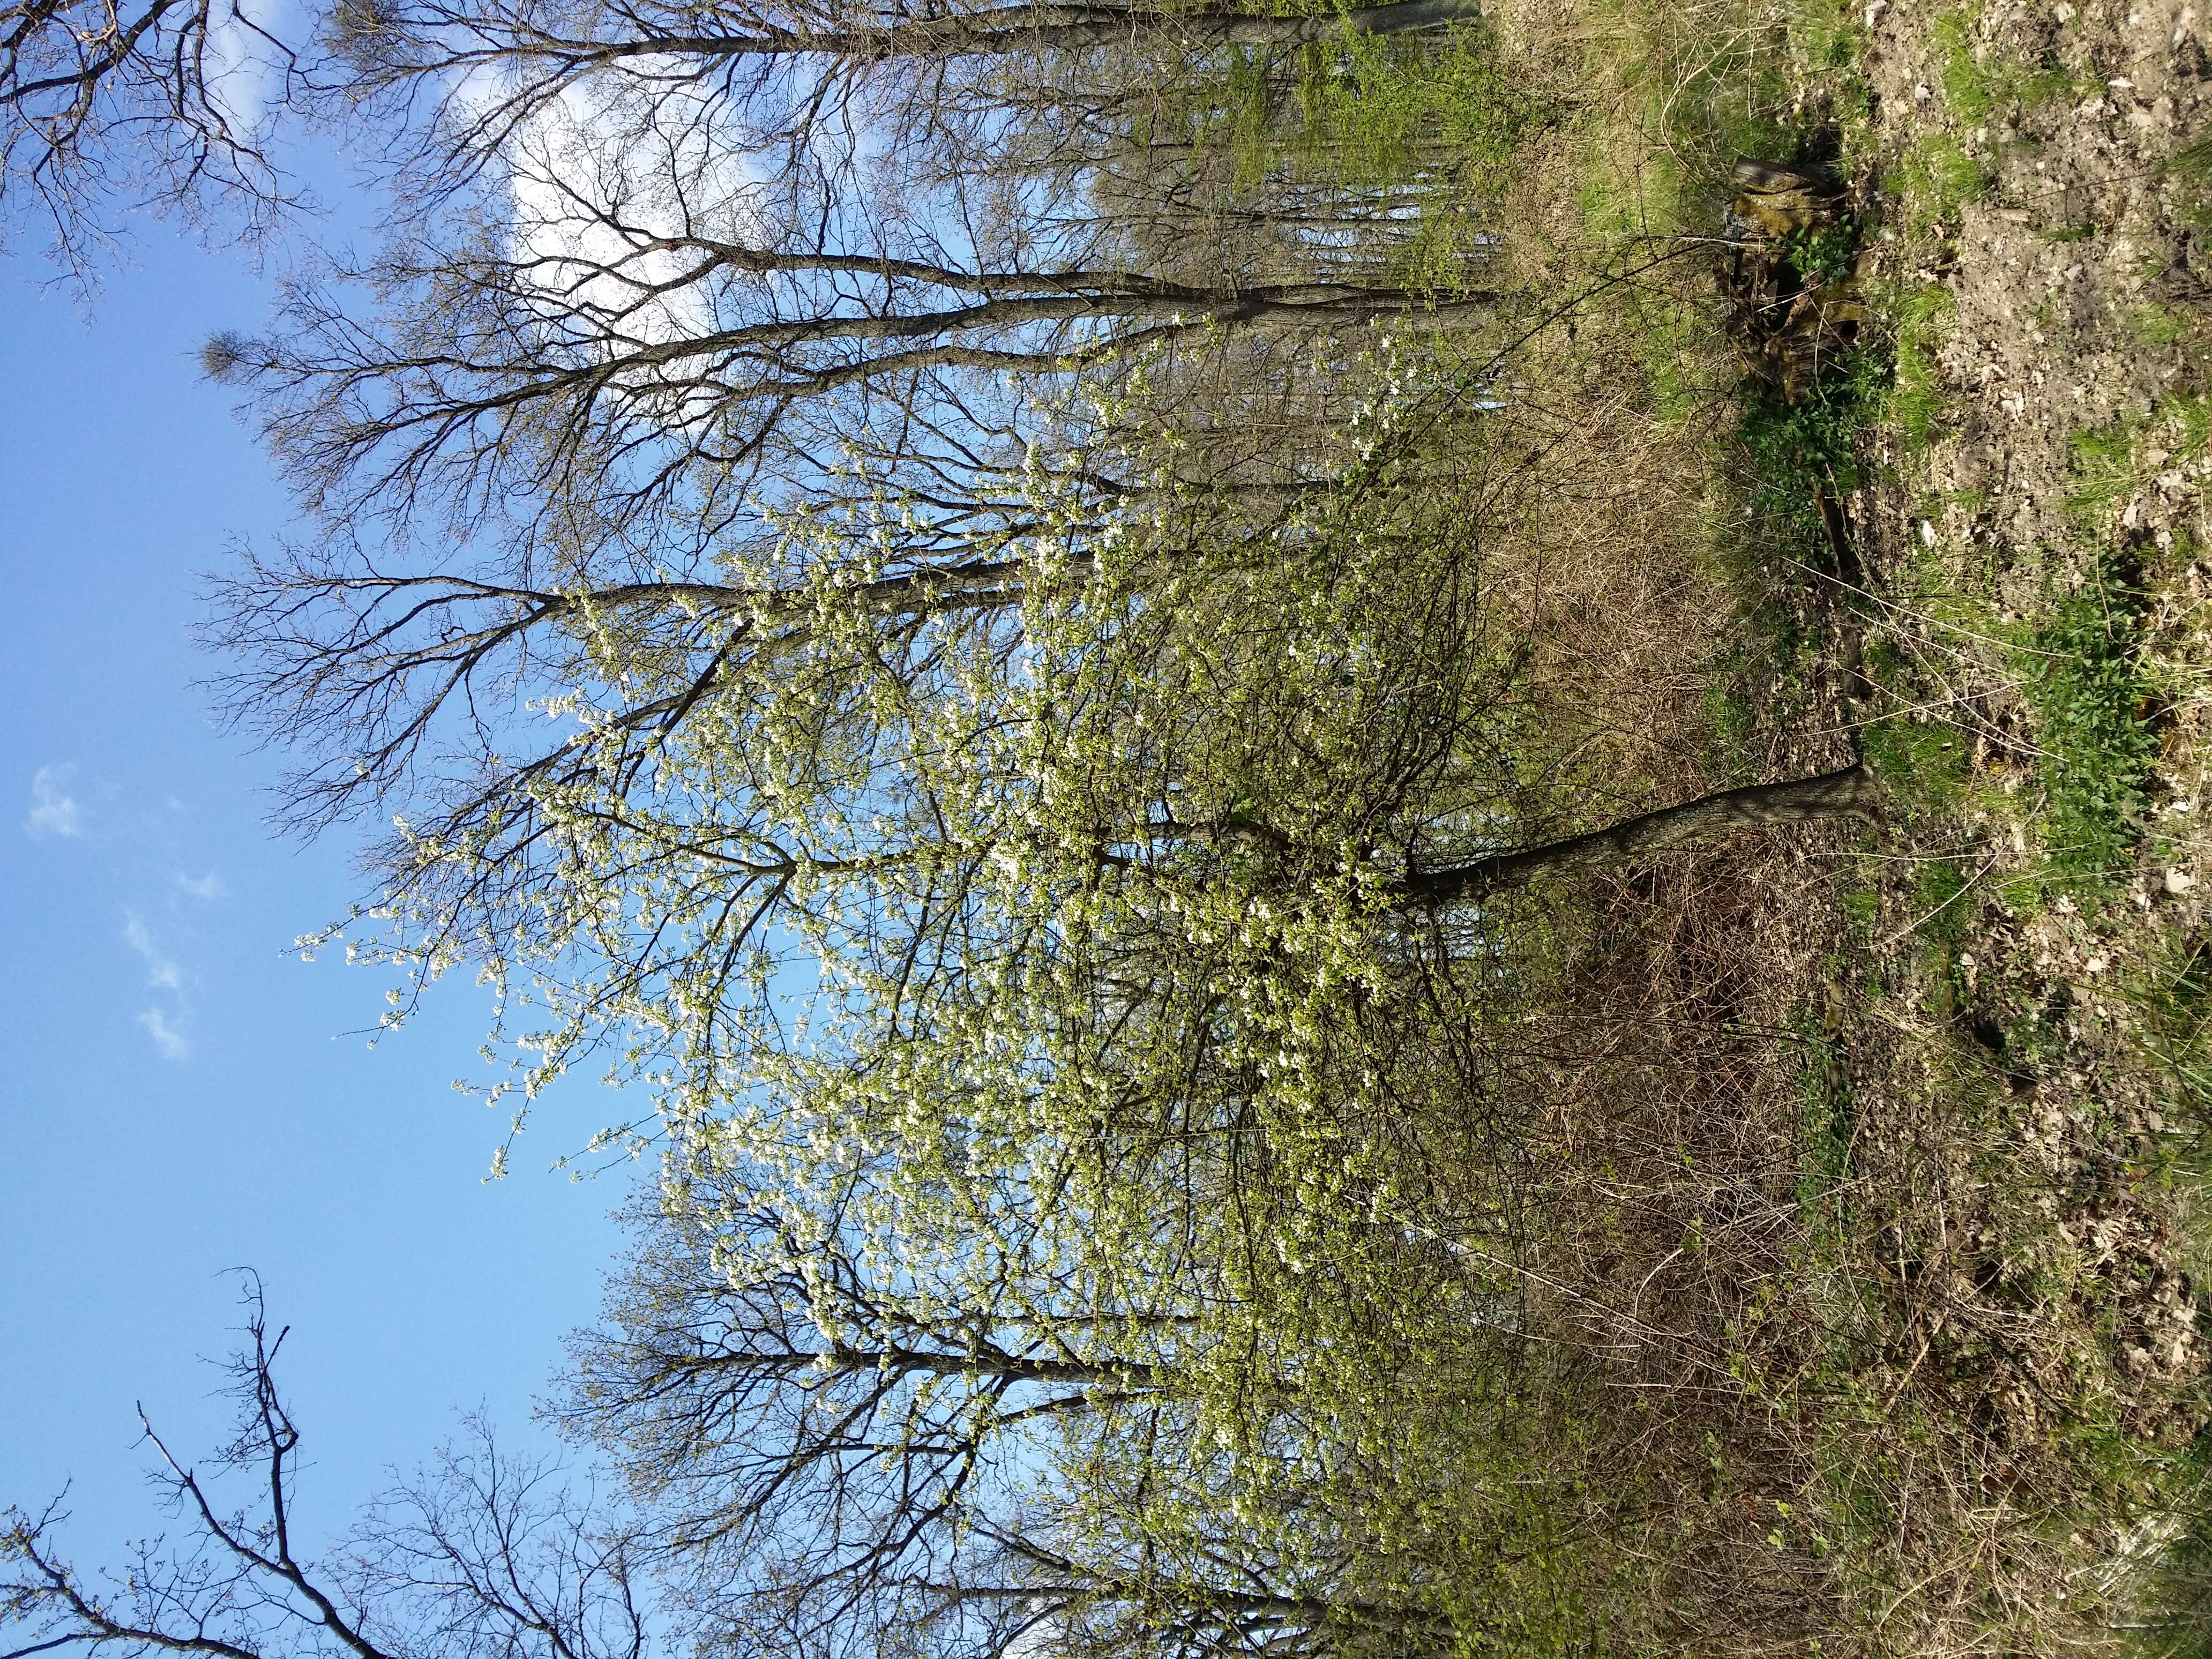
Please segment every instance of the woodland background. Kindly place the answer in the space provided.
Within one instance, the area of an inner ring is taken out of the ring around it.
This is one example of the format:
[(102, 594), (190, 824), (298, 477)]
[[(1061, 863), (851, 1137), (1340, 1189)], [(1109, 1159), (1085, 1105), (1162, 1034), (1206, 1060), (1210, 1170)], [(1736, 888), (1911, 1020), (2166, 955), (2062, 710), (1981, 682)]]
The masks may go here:
[[(593, 1492), (478, 1439), (448, 1449), (313, 1559), (290, 1541), (300, 1434), (278, 1387), (280, 1326), (251, 1296), (237, 1442), (204, 1467), (155, 1442), (176, 1523), (112, 1577), (75, 1566), (29, 1493), (3, 1536), (10, 1657), (65, 1645), (210, 1653), (924, 1655), (2202, 1652), (2212, 1581), (2202, 1183), (2211, 986), (2201, 901), (2204, 629), (2206, 42), (2187, 9), (1772, 5), (901, 8), (350, 0), (286, 27), (216, 4), (40, 4), (0, 8), (7, 209), (89, 284), (131, 209), (163, 206), (261, 245), (286, 273), (276, 315), (205, 348), (295, 495), (296, 533), (239, 557), (206, 594), (219, 710), (291, 757), (283, 827), (380, 826), (351, 921), (308, 940), (430, 981), (471, 971), (499, 998), (483, 1085), (524, 1147), (653, 1165), (605, 1304), (544, 1409), (611, 1480)], [(382, 216), (363, 247), (311, 234), (284, 146), (337, 134)], [(531, 1116), (548, 1083), (579, 1070), (621, 1085), (599, 1133)]]

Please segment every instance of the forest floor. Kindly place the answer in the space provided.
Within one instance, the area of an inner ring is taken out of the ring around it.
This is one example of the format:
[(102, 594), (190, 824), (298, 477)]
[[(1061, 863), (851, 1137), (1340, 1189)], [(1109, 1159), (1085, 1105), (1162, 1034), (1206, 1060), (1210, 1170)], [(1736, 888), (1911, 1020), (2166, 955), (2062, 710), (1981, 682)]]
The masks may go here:
[(1834, 132), (1863, 233), (1857, 283), (1885, 325), (1893, 380), (1869, 404), (1849, 504), (1861, 569), (1834, 583), (1829, 648), (1856, 623), (1869, 681), (1843, 710), (1898, 805), (1850, 860), (1819, 1000), (1824, 1053), (1805, 1078), (1813, 1158), (1834, 1175), (1825, 1209), (1835, 1248), (1810, 1251), (1832, 1376), (1864, 1410), (1831, 1417), (1817, 1460), (1826, 1514), (1876, 1561), (1867, 1612), (1917, 1600), (1908, 1622), (1935, 1648), (2054, 1634), (2071, 1599), (2107, 1631), (2144, 1621), (2145, 1603), (2200, 1593), (2211, 1367), (2212, 1211), (2203, 1196), (2212, 1130), (2212, 27), (2182, 0), (1957, 6), (1874, 0), (1846, 61), (1796, 78), (1808, 125)]
[[(1707, 630), (1716, 781), (1801, 775), (1862, 753), (1887, 785), (1885, 821), (1860, 836), (1806, 836), (1759, 855), (1741, 948), (1756, 957), (1735, 1017), (1796, 1034), (1795, 1089), (1741, 1107), (1797, 1146), (1791, 1267), (1717, 1325), (1781, 1455), (1735, 1481), (1735, 1571), (1790, 1580), (1824, 1606), (1761, 1650), (1828, 1653), (2212, 1652), (2212, 20), (2188, 0), (1876, 0), (1748, 10), (1715, 0), (1644, 13), (1595, 3), (1566, 26), (1537, 7), (1504, 13), (1507, 37), (1572, 74), (1597, 114), (1558, 147), (1580, 197), (1543, 180), (1545, 245), (1644, 248), (1715, 239), (1736, 156), (1820, 169), (1844, 193), (1850, 289), (1868, 310), (1856, 354), (1796, 409), (1732, 386), (1710, 269), (1626, 303), (1655, 414), (1716, 440), (1709, 538), (1738, 610)], [(1845, 509), (1856, 569), (1832, 558), (1810, 503), (1824, 492)]]

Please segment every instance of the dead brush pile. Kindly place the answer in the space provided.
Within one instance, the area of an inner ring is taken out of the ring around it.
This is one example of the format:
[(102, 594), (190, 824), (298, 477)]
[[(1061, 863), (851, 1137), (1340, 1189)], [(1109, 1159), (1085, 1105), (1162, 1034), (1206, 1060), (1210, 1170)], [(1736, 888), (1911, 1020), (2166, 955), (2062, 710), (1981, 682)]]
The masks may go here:
[(1565, 734), (1547, 767), (1545, 790), (1571, 805), (1577, 822), (1540, 818), (1546, 834), (1670, 803), (1731, 781), (1714, 763), (1705, 713), (1707, 663), (1730, 621), (1731, 599), (1707, 554), (1711, 508), (1702, 434), (1691, 424), (1655, 421), (1641, 371), (1601, 327), (1583, 326), (1574, 337), (1540, 339), (1516, 365), (1524, 402), (1499, 418), (1511, 422), (1512, 465), (1499, 468), (1503, 486), (1485, 509), (1486, 570), (1498, 603), (1524, 618), (1530, 653), (1521, 675), (1547, 731)]
[[(1515, 1015), (1509, 1060), (1493, 1037), (1486, 1091), (1515, 1096), (1520, 1158), (1510, 1207), (1497, 1202), (1495, 1167), (1468, 1171), (1461, 1210), (1512, 1211), (1528, 1328), (1575, 1378), (1597, 1466), (1620, 1472), (1620, 1490), (1606, 1507), (1644, 1638), (1686, 1653), (1796, 1650), (1839, 1629), (1842, 1595), (1804, 1502), (1817, 1474), (1814, 1438), (1787, 1382), (1818, 1367), (1820, 1345), (1803, 1290), (1808, 1160), (1804, 1072), (1826, 1053), (1817, 1021), (1824, 954), (1835, 931), (1834, 832), (1797, 832), (1677, 854), (1515, 899), (1514, 936), (1547, 940), (1542, 991)], [(1709, 718), (1714, 659), (1731, 649), (1743, 618), (1712, 542), (1725, 528), (1711, 460), (1719, 420), (1662, 418), (1630, 332), (1633, 309), (1604, 307), (1528, 354), (1511, 495), (1486, 532), (1486, 553), (1530, 622), (1528, 676), (1552, 728), (1577, 734), (1543, 771), (1553, 799), (1573, 803), (1547, 832), (1676, 801), (1731, 782), (1747, 758), (1717, 737)], [(1766, 775), (1790, 775), (1837, 754), (1835, 732), (1778, 732)], [(1726, 380), (1725, 343), (1706, 335), (1703, 372)]]
[(1608, 1466), (1636, 1472), (1637, 1504), (1623, 1543), (1658, 1638), (1698, 1654), (1791, 1650), (1838, 1628), (1838, 1588), (1803, 1509), (1815, 1448), (1788, 1380), (1817, 1364), (1818, 1343), (1803, 1291), (1803, 1214), (1810, 1181), (1802, 1079), (1809, 1050), (1802, 1011), (1818, 988), (1822, 917), (1833, 902), (1825, 851), (1812, 836), (1793, 835), (1765, 843), (1680, 854), (1635, 872), (1592, 882), (1571, 906), (1585, 921), (1538, 1042), (1547, 1066), (1542, 1233), (1532, 1248), (1531, 1292), (1541, 1328), (1576, 1349)]

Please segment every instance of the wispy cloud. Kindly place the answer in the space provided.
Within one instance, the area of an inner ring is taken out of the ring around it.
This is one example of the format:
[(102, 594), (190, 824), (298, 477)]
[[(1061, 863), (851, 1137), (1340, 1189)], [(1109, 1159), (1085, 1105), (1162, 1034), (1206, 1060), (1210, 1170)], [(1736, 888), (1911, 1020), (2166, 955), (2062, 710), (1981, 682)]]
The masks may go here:
[(176, 1062), (186, 1058), (191, 1051), (190, 1043), (179, 1026), (161, 1009), (149, 1007), (139, 1013), (138, 1021), (152, 1039), (157, 1049), (164, 1059)]
[[(125, 912), (125, 942), (145, 963), (147, 988), (181, 1000), (183, 992), (182, 973), (178, 963), (162, 950), (142, 916), (135, 912)], [(163, 1059), (178, 1062), (188, 1057), (191, 1048), (182, 1026), (181, 1007), (175, 1013), (158, 1006), (148, 1006), (137, 1018)]]
[(181, 973), (177, 963), (161, 951), (142, 918), (135, 913), (126, 913), (125, 943), (147, 963), (149, 987), (179, 994), (182, 988)]
[(67, 789), (77, 769), (72, 763), (40, 768), (33, 775), (31, 785), (32, 806), (24, 821), (26, 831), (35, 839), (51, 835), (73, 839), (82, 835), (84, 813), (79, 803)]
[(190, 897), (204, 902), (212, 902), (227, 896), (228, 890), (219, 874), (212, 870), (204, 875), (195, 878), (179, 873), (173, 876), (173, 882), (179, 891)]

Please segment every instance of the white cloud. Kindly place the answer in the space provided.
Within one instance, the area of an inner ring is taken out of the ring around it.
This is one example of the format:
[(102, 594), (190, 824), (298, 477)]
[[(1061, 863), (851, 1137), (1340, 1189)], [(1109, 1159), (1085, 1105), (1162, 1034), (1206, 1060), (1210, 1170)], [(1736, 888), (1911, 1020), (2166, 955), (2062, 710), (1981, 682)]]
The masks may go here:
[(67, 787), (77, 769), (72, 764), (40, 768), (31, 783), (32, 806), (25, 820), (25, 830), (34, 838), (52, 835), (73, 839), (82, 835), (84, 811)]
[(234, 0), (219, 0), (207, 9), (204, 58), (199, 66), (210, 102), (234, 126), (251, 129), (266, 115), (285, 65), (272, 40), (288, 35), (289, 5), (259, 3), (245, 8)]
[(189, 1042), (178, 1025), (161, 1009), (149, 1007), (139, 1013), (138, 1022), (149, 1034), (163, 1058), (174, 1062), (187, 1058), (191, 1051)]
[(218, 872), (211, 871), (203, 876), (195, 878), (177, 874), (172, 878), (178, 890), (189, 896), (204, 902), (212, 902), (227, 896), (227, 890)]
[(180, 969), (176, 963), (161, 951), (142, 918), (134, 913), (127, 913), (125, 933), (125, 943), (146, 962), (148, 971), (148, 986), (179, 994), (182, 988)]
[(179, 964), (164, 951), (143, 918), (135, 912), (125, 912), (125, 941), (146, 965), (146, 988), (177, 1000), (172, 1010), (152, 1005), (141, 1010), (137, 1018), (163, 1059), (172, 1061), (184, 1060), (191, 1051), (183, 1027), (183, 978)]
[[(760, 278), (703, 261), (699, 252), (663, 246), (663, 240), (699, 235), (757, 243), (772, 236), (760, 215), (765, 192), (754, 161), (736, 135), (724, 130), (719, 97), (671, 86), (641, 63), (633, 74), (568, 83), (540, 109), (505, 153), (513, 213), (509, 248), (548, 319), (564, 331), (600, 339), (607, 349), (699, 339), (751, 315)], [(732, 305), (745, 316), (724, 315)]]

